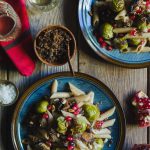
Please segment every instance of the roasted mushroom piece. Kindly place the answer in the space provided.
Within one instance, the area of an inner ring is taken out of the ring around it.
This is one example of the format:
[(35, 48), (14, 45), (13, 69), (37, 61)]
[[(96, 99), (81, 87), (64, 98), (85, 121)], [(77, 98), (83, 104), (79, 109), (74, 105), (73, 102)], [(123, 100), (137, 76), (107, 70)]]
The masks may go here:
[(34, 146), (35, 148), (35, 150), (50, 150), (51, 149), (50, 146), (49, 146), (46, 144), (42, 142), (40, 143), (39, 143)]

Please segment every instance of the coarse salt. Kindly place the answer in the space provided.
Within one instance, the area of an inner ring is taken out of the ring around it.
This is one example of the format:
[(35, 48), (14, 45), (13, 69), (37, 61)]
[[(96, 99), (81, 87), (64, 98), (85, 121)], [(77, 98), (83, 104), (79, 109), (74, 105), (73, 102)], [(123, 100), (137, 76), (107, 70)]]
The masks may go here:
[(15, 101), (16, 95), (16, 90), (14, 86), (10, 84), (6, 85), (4, 84), (0, 84), (0, 103), (5, 104), (11, 104), (9, 103), (13, 102), (14, 99)]

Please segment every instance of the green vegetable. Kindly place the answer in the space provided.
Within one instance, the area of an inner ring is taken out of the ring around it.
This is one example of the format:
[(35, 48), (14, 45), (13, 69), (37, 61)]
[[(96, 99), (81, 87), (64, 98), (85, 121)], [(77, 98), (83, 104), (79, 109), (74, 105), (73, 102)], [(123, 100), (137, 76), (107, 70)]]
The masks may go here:
[(102, 139), (95, 139), (94, 149), (97, 150), (102, 150), (104, 146), (104, 143)]
[(108, 23), (104, 23), (101, 27), (101, 34), (104, 39), (108, 40), (112, 38), (113, 38), (113, 29), (112, 25)]
[(47, 106), (49, 105), (48, 101), (42, 100), (44, 101), (39, 101), (41, 102), (37, 103), (36, 109), (38, 113), (45, 113), (47, 110)]
[(140, 20), (139, 22), (138, 20), (137, 27), (140, 31), (147, 31), (148, 28), (147, 25), (146, 21), (144, 21)]
[(124, 9), (125, 5), (125, 1), (123, 0), (112, 0), (112, 7), (113, 11), (118, 12), (122, 11)]
[(95, 120), (100, 116), (100, 112), (99, 108), (95, 105), (90, 104), (87, 104), (83, 105), (83, 107), (84, 113), (87, 119), (91, 122)]
[(73, 134), (82, 133), (86, 130), (87, 126), (87, 121), (86, 123), (85, 119), (83, 119), (82, 115), (81, 117), (77, 117), (77, 119), (76, 119), (74, 124), (74, 128), (70, 130), (73, 132)]
[(115, 47), (121, 50), (124, 50), (128, 48), (128, 44), (127, 40), (126, 40), (123, 38), (116, 38), (115, 40), (114, 38), (114, 43)]
[(134, 39), (129, 39), (129, 43), (134, 46), (136, 46), (140, 44), (141, 43), (141, 39), (138, 39), (134, 38), (136, 39), (132, 38)]
[(60, 134), (65, 134), (67, 130), (68, 125), (64, 117), (61, 116), (57, 118), (57, 132), (62, 133)]

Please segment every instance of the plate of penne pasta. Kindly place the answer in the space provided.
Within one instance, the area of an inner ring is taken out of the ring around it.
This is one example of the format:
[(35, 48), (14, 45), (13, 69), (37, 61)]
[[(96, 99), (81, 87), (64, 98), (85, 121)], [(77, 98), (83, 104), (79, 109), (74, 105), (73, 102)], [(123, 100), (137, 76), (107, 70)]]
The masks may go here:
[(119, 102), (111, 91), (100, 81), (88, 75), (81, 73), (77, 73), (73, 78), (70, 72), (67, 72), (53, 74), (43, 79), (42, 79), (31, 86), (23, 95), (20, 99), (15, 109), (12, 124), (12, 136), (13, 142), (15, 149), (22, 150), (34, 150), (41, 149), (48, 150), (52, 149), (57, 150), (102, 150), (118, 150), (122, 149), (125, 137), (125, 118), (121, 107)]
[(113, 63), (126, 67), (135, 68), (139, 68), (146, 67), (150, 65), (150, 1), (144, 0), (86, 0), (80, 0), (79, 2), (78, 11), (79, 21), (82, 32), (87, 42), (94, 51), (100, 56), (106, 60)]

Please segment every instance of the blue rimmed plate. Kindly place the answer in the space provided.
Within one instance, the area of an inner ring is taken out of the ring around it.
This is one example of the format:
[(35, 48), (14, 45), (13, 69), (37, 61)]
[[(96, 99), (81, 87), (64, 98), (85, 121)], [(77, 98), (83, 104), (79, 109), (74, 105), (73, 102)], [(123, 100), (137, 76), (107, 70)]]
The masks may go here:
[(65, 91), (68, 89), (67, 86), (69, 81), (79, 88), (86, 92), (93, 91), (94, 91), (95, 95), (94, 103), (98, 103), (97, 102), (101, 104), (100, 106), (100, 110), (106, 110), (114, 106), (116, 106), (116, 110), (113, 116), (111, 117), (116, 119), (116, 121), (113, 127), (111, 127), (112, 135), (113, 139), (113, 143), (110, 148), (106, 144), (103, 150), (118, 150), (122, 149), (125, 137), (125, 118), (121, 107), (118, 100), (116, 98), (110, 90), (103, 83), (96, 79), (88, 75), (81, 73), (76, 73), (75, 77), (71, 77), (71, 73), (67, 72), (62, 72), (64, 73), (57, 73), (49, 76), (43, 79), (42, 79), (31, 86), (23, 95), (20, 99), (18, 103), (14, 112), (14, 114), (12, 122), (12, 137), (14, 146), (16, 150), (24, 150), (24, 148), (21, 142), (27, 134), (27, 129), (23, 127), (23, 121), (28, 112), (33, 104), (38, 103), (36, 102), (40, 100), (46, 95), (50, 95), (50, 87), (54, 79), (57, 79), (59, 84), (58, 89), (58, 91)]
[(100, 47), (100, 46), (95, 37), (93, 34), (93, 28), (91, 22), (91, 17), (89, 14), (89, 13), (91, 10), (92, 4), (96, 1), (94, 0), (80, 0), (79, 2), (78, 11), (79, 21), (82, 32), (87, 42), (94, 51), (100, 56), (104, 59), (112, 63), (122, 66), (132, 68), (140, 68), (150, 66), (150, 52), (146, 53), (142, 53), (138, 54), (134, 53), (127, 53), (129, 54), (120, 53), (119, 50), (108, 51), (104, 48)]

